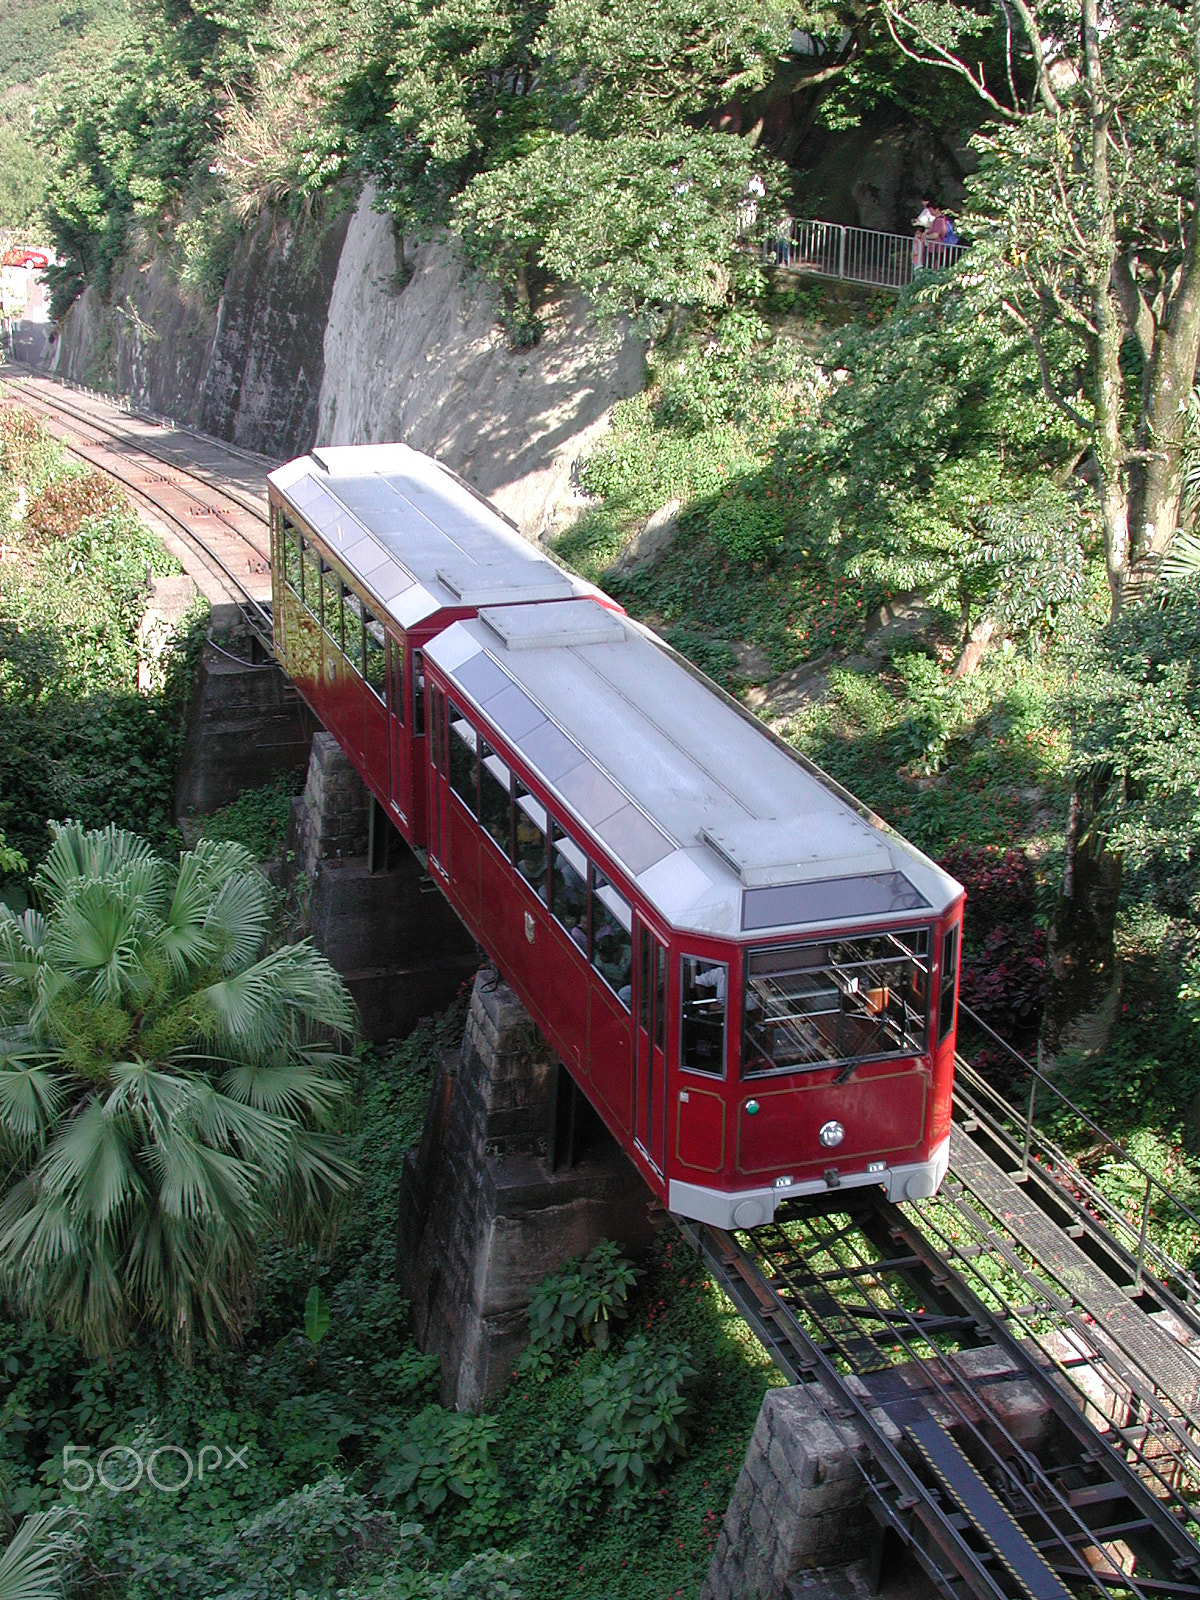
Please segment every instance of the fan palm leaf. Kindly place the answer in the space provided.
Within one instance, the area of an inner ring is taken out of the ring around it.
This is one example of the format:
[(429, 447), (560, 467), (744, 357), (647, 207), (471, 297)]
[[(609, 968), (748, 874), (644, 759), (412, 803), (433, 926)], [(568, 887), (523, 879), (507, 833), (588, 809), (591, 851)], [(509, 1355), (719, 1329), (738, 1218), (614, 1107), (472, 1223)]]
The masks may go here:
[(0, 1553), (0, 1600), (60, 1600), (63, 1593), (63, 1567), (69, 1545), (62, 1533), (71, 1516), (63, 1507), (55, 1507), (47, 1511), (29, 1514), (24, 1518), (6, 1549)]
[(77, 1333), (94, 1353), (108, 1353), (142, 1323), (165, 1330), (186, 1358), (196, 1341), (237, 1335), (256, 1251), (272, 1226), (323, 1239), (355, 1177), (333, 1130), (346, 1094), (346, 1040), (354, 1028), (354, 1008), (337, 974), (308, 943), (270, 949), (271, 890), (243, 848), (206, 841), (169, 865), (132, 834), (56, 826), (50, 852), (35, 878), (44, 911), (20, 918), (0, 911), (0, 1156), (0, 1289), (22, 1309)]

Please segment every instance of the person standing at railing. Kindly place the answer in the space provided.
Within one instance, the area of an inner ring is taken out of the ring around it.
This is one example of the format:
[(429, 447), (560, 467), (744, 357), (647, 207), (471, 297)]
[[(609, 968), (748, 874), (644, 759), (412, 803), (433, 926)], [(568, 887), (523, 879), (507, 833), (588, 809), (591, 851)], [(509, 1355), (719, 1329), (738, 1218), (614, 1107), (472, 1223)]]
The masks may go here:
[(737, 215), (737, 236), (739, 241), (748, 242), (752, 240), (757, 219), (758, 201), (766, 196), (765, 186), (760, 175), (754, 173), (748, 182), (744, 199), (739, 205)]
[(934, 262), (940, 266), (947, 233), (951, 223), (940, 209), (924, 200), (919, 214), (912, 224), (918, 230), (914, 239), (912, 260), (915, 270)]

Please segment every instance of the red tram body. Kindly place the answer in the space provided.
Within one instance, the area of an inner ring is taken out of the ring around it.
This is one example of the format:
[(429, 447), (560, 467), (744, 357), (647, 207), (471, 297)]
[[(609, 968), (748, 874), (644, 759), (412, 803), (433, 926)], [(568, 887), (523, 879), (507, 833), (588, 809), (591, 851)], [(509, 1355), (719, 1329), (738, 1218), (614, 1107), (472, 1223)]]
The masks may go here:
[[(962, 889), (929, 859), (882, 825), (647, 631), (596, 593), (535, 599), (532, 575), (515, 603), (444, 606), (414, 622), (403, 591), (386, 596), (362, 572), (363, 635), (378, 620), (389, 655), (397, 635), (422, 654), (425, 725), (388, 726), (372, 743), (346, 736), (361, 717), (334, 674), (312, 672), (294, 602), (285, 595), (278, 647), (286, 666), (303, 655), (299, 686), (345, 747), (411, 842), (426, 849), (428, 869), (648, 1182), (672, 1211), (729, 1229), (767, 1222), (781, 1199), (876, 1183), (895, 1201), (932, 1195), (948, 1167)], [(424, 796), (403, 809), (392, 801), (397, 770)], [(311, 540), (316, 519), (297, 502), (295, 525)], [(391, 711), (363, 673), (359, 694)], [(359, 557), (349, 546), (341, 565), (357, 577)]]

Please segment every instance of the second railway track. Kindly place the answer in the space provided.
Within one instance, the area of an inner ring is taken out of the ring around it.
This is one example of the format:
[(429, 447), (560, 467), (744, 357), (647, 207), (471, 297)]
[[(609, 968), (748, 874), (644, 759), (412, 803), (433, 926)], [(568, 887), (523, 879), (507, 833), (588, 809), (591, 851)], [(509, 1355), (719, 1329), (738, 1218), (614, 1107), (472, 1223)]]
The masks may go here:
[(0, 370), (3, 392), (45, 421), (71, 455), (99, 469), (119, 482), (136, 504), (162, 519), (170, 532), (194, 558), (184, 562), (209, 598), (242, 604), (269, 641), (271, 580), (268, 519), (265, 493), (259, 501), (252, 493), (220, 483), (215, 473), (185, 466), (152, 435), (158, 425), (133, 416), (126, 428), (82, 404), (77, 397), (16, 367)]

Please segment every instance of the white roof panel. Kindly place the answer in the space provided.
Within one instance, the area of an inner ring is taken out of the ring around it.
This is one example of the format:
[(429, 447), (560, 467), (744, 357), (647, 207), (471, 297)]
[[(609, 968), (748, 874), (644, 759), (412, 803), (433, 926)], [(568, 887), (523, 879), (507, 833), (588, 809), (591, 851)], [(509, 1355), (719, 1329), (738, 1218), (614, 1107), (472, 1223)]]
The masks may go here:
[(501, 729), (571, 815), (621, 864), (666, 921), (686, 931), (760, 937), (764, 931), (940, 914), (958, 898), (962, 889), (928, 858), (859, 809), (633, 620), (584, 600), (560, 605), (488, 610), (437, 635), (426, 651), (457, 687), (457, 695)]
[(524, 537), (508, 519), (438, 462), (402, 444), (320, 448), (270, 473), (269, 483), (305, 524), (331, 548), (348, 573), (373, 591), (400, 626), (407, 629), (445, 609), (555, 600), (598, 594), (594, 587), (570, 575)]

